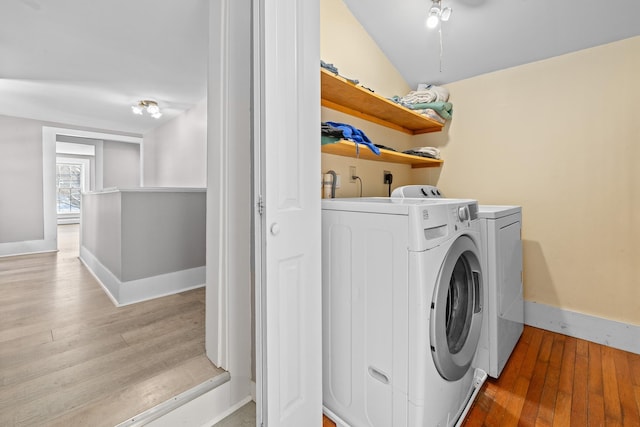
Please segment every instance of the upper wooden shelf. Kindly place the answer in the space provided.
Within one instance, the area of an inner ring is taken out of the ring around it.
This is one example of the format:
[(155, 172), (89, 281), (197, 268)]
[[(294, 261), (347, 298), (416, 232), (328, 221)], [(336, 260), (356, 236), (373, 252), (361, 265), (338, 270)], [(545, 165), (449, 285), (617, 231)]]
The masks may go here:
[(413, 168), (438, 167), (442, 165), (443, 160), (415, 156), (384, 149), (380, 149), (380, 156), (376, 155), (367, 147), (363, 145), (359, 145), (359, 155), (356, 155), (356, 145), (353, 141), (341, 140), (335, 143), (322, 145), (321, 150), (323, 153), (332, 154), (349, 157), (357, 157), (361, 159), (394, 163), (409, 164)]
[(332, 109), (400, 131), (413, 135), (441, 131), (443, 124), (410, 110), (360, 86), (354, 85), (343, 78), (321, 68), (321, 102), (322, 106)]

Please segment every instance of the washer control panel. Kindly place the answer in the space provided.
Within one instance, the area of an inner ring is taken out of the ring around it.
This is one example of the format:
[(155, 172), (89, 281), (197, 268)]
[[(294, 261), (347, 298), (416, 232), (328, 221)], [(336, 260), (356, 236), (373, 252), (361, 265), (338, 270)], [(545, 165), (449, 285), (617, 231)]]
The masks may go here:
[(457, 213), (458, 219), (462, 222), (469, 220), (470, 217), (469, 210), (468, 206), (460, 206)]

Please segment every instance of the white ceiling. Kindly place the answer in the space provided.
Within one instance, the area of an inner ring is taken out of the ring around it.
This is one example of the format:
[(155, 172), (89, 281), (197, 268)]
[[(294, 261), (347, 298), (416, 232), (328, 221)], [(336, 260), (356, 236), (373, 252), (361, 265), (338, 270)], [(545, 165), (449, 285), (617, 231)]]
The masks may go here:
[[(141, 134), (192, 107), (206, 97), (208, 24), (208, 0), (0, 0), (0, 115), (23, 117), (108, 130), (116, 130)], [(421, 82), (443, 84), (609, 42), (640, 34), (640, 0), (611, 0), (606, 2), (591, 0), (443, 0), (443, 5), (453, 7), (452, 20), (442, 25), (442, 62), (437, 30), (428, 30), (424, 24), (430, 0), (343, 0), (412, 87)], [(156, 99), (165, 114), (160, 120), (132, 115), (129, 106), (141, 99)]]
[[(206, 98), (206, 74), (208, 58), (208, 0), (119, 0), (97, 1), (75, 0), (0, 0), (0, 115), (24, 117), (109, 130), (142, 133), (175, 116)], [(164, 115), (160, 120), (132, 115), (130, 106), (141, 99), (157, 100)]]
[(443, 52), (440, 72), (440, 44), (437, 29), (431, 30), (425, 27), (426, 16), (432, 0), (344, 0), (345, 3), (412, 87), (420, 83), (444, 84), (482, 74), (523, 64), (634, 36), (640, 35), (640, 0), (442, 0), (443, 7), (450, 6), (453, 10), (450, 20), (441, 26)]

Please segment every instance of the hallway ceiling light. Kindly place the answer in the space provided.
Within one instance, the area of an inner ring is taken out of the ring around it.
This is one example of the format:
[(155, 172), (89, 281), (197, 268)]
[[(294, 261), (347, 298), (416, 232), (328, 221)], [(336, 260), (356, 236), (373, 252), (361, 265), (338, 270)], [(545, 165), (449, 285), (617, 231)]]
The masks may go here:
[(159, 119), (162, 115), (162, 114), (156, 101), (148, 100), (142, 100), (138, 102), (138, 104), (131, 107), (133, 113), (139, 115), (143, 115), (144, 110), (155, 119)]
[(432, 0), (432, 4), (427, 16), (426, 25), (429, 28), (433, 28), (437, 27), (440, 22), (444, 22), (448, 21), (453, 10), (449, 7), (442, 8), (441, 4), (441, 0)]

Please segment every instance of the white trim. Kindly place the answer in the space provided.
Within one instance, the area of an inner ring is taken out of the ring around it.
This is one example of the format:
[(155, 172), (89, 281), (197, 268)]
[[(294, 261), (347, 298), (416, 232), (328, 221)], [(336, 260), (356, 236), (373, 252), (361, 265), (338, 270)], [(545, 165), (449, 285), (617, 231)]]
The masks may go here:
[(43, 218), (44, 240), (49, 247), (53, 247), (57, 251), (57, 219), (56, 196), (56, 134), (51, 131), (52, 128), (43, 127), (42, 153), (43, 169)]
[(104, 140), (140, 144), (144, 143), (142, 137), (127, 136), (108, 133), (78, 130), (74, 129), (53, 127), (43, 126), (43, 131), (46, 130), (54, 135), (61, 135), (91, 139)]
[(90, 194), (100, 194), (120, 192), (122, 193), (127, 192), (159, 193), (185, 193), (189, 192), (202, 193), (206, 193), (208, 188), (182, 187), (151, 187), (129, 188), (112, 187), (97, 191), (89, 191), (85, 193)]
[(4, 243), (0, 243), (0, 258), (3, 257), (23, 255), (50, 252), (57, 252), (57, 244), (55, 241), (39, 240), (33, 240), (29, 241), (12, 242)]
[(202, 287), (204, 286), (206, 271), (204, 266), (124, 282), (121, 281), (107, 268), (85, 247), (80, 246), (80, 259), (94, 276), (112, 300), (116, 306), (123, 306)]
[(229, 42), (231, 27), (230, 22), (230, 7), (229, 0), (210, 3), (210, 66), (208, 82), (207, 167), (207, 263), (206, 338), (205, 343), (207, 356), (218, 366), (229, 371), (228, 309), (229, 305), (227, 284), (229, 279), (228, 212), (229, 208), (228, 153), (230, 140), (229, 129), (233, 107), (230, 103), (229, 94)]
[(261, 426), (266, 418), (266, 386), (264, 368), (264, 362), (266, 339), (266, 331), (263, 320), (265, 313), (263, 309), (263, 279), (266, 275), (264, 268), (265, 247), (263, 238), (265, 226), (264, 207), (264, 155), (262, 144), (263, 123), (261, 119), (263, 112), (263, 99), (261, 95), (261, 89), (264, 85), (261, 69), (264, 62), (263, 53), (263, 2), (252, 1), (253, 39), (253, 91), (252, 95), (253, 115), (253, 164), (252, 164), (254, 176), (253, 182), (254, 230), (253, 242), (254, 246), (254, 269), (253, 273), (254, 281), (254, 316), (255, 334), (254, 338), (255, 348), (254, 358), (255, 364), (255, 382), (252, 381), (252, 395), (256, 403), (256, 424)]
[[(91, 190), (91, 177), (92, 173), (91, 166), (91, 160), (89, 156), (79, 157), (68, 157), (68, 155), (62, 155), (56, 151), (56, 170), (59, 163), (80, 165), (82, 166), (81, 183), (80, 191), (83, 193)], [(56, 200), (57, 225), (66, 224), (80, 224), (80, 212), (76, 213), (57, 213), (57, 202)], [(91, 146), (95, 151), (95, 146), (91, 145)], [(83, 145), (81, 144), (72, 144), (75, 145)]]
[(547, 330), (634, 353), (640, 355), (640, 326), (628, 324), (571, 311), (530, 301), (524, 301), (524, 318), (525, 324)]
[(61, 225), (78, 224), (80, 223), (80, 219), (79, 215), (74, 217), (59, 217), (56, 224)]
[(234, 390), (242, 379), (231, 376), (231, 380), (200, 396), (186, 403), (160, 418), (147, 424), (147, 427), (201, 426), (204, 427), (210, 427), (239, 409), (247, 403), (251, 401), (251, 397), (247, 396), (240, 400), (233, 399)]
[[(142, 151), (143, 138), (104, 133), (62, 128), (43, 126), (42, 131), (43, 193), (43, 223), (44, 235), (42, 243), (38, 244), (37, 248), (28, 253), (57, 250), (57, 219), (55, 179), (56, 147), (57, 135), (62, 135), (87, 138), (140, 144)], [(103, 142), (99, 140), (96, 144), (96, 189), (102, 188), (102, 167), (101, 162), (103, 150)], [(7, 253), (5, 255), (14, 255), (18, 253), (25, 253), (23, 249), (18, 249), (15, 254)], [(140, 175), (142, 178), (144, 172), (141, 165)], [(28, 249), (31, 244), (20, 246)], [(10, 250), (13, 246), (7, 246), (6, 250)], [(32, 242), (15, 242), (23, 244)], [(0, 254), (4, 253), (0, 249)]]
[(180, 407), (222, 385), (230, 380), (230, 373), (224, 372), (180, 394), (145, 411), (117, 425), (116, 427), (131, 427), (144, 426), (154, 421), (159, 419)]
[(232, 415), (239, 410), (244, 406), (250, 402), (252, 402), (252, 400), (250, 396), (249, 395), (232, 406), (227, 410), (223, 413), (216, 417), (213, 421), (213, 425)]
[(325, 406), (323, 404), (323, 414), (328, 418), (335, 423), (337, 427), (351, 427), (350, 425), (346, 423), (346, 422), (333, 412)]

